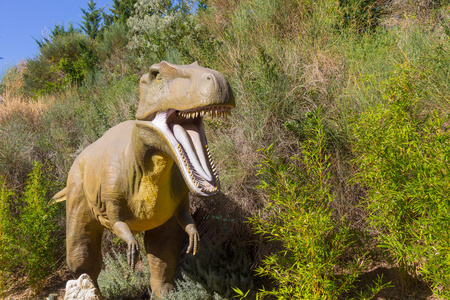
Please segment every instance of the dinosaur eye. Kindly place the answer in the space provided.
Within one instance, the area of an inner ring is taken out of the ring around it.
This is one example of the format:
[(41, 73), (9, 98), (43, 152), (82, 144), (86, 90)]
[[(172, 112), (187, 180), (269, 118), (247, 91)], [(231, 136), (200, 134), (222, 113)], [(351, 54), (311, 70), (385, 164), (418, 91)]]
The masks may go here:
[(152, 66), (150, 69), (150, 74), (153, 79), (161, 80), (162, 78), (159, 71), (159, 68)]

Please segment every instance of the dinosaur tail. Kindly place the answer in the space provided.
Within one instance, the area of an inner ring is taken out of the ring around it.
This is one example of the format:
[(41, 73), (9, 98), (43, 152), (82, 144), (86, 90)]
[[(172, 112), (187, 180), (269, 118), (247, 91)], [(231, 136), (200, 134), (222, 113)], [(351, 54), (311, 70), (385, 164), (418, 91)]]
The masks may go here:
[(66, 197), (67, 187), (57, 193), (56, 195), (52, 197), (50, 204), (55, 204), (61, 202), (66, 201)]

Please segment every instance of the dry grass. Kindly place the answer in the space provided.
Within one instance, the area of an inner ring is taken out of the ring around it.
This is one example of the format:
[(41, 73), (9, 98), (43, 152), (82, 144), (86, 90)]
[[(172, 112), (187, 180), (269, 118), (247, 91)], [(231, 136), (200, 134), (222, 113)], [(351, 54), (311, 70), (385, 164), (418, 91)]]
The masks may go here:
[(30, 100), (25, 98), (15, 96), (7, 89), (1, 96), (2, 101), (0, 103), (0, 123), (7, 122), (20, 116), (25, 121), (30, 124), (38, 124), (40, 120), (41, 115), (48, 105), (41, 100), (28, 101)]
[(22, 92), (24, 84), (23, 78), (23, 74), (26, 69), (26, 62), (22, 62), (17, 65), (8, 71), (8, 73), (5, 77), (4, 82), (4, 88), (0, 97), (0, 123), (4, 123), (19, 117), (27, 123), (30, 124), (38, 124), (42, 113), (54, 99), (54, 98), (44, 102), (42, 98), (35, 99), (31, 99)]

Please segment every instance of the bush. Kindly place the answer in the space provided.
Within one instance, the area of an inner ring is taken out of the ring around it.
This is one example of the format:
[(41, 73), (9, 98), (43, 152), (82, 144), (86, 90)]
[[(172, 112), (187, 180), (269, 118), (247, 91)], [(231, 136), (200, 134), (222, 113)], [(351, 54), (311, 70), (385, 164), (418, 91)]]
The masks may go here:
[(380, 246), (386, 249), (388, 253), (400, 266), (403, 289), (411, 288), (411, 283), (406, 281), (406, 273), (416, 278), (423, 277), (437, 294), (446, 298), (450, 297), (450, 283), (448, 275), (450, 271), (450, 221), (449, 188), (450, 182), (448, 162), (448, 153), (450, 153), (450, 136), (438, 111), (429, 112), (420, 108), (427, 91), (421, 88), (421, 83), (428, 77), (426, 72), (416, 70), (407, 63), (399, 66), (391, 79), (387, 81), (384, 93), (388, 103), (379, 105), (361, 115), (354, 125), (355, 140), (354, 147), (357, 157), (355, 161), (360, 170), (354, 178), (368, 188), (367, 207), (370, 224), (376, 229)]
[(42, 164), (35, 162), (33, 170), (27, 180), (24, 194), (20, 198), (5, 187), (4, 181), (1, 182), (0, 205), (0, 288), (5, 288), (10, 280), (19, 276), (26, 276), (28, 283), (33, 287), (39, 290), (39, 283), (43, 280), (62, 264), (62, 260), (64, 249), (64, 242), (62, 236), (63, 229), (57, 221), (60, 217), (57, 206), (49, 204), (47, 192), (51, 184), (47, 179)]
[(58, 35), (53, 38), (51, 43), (44, 44), (40, 49), (40, 54), (37, 59), (27, 61), (27, 69), (24, 74), (25, 82), (25, 88), (29, 94), (36, 95), (60, 91), (66, 86), (72, 84), (81, 84), (90, 72), (94, 71), (98, 58), (95, 42), (80, 33), (75, 32), (70, 34)]
[[(188, 255), (184, 256), (184, 261), (180, 264), (181, 274), (181, 278), (176, 280), (176, 284), (177, 288), (175, 292), (165, 298), (168, 300), (187, 299), (232, 299), (234, 294), (232, 287), (238, 287), (245, 290), (253, 288), (253, 281), (250, 268), (251, 262), (248, 254), (245, 248), (240, 245), (240, 241), (231, 239), (231, 241), (216, 244), (212, 244), (211, 241), (203, 242), (199, 252), (196, 256)], [(201, 297), (191, 292), (195, 290), (204, 295)]]
[(149, 288), (150, 278), (150, 270), (148, 266), (147, 256), (142, 253), (141, 254), (142, 261), (138, 265), (135, 271), (131, 269), (127, 262), (126, 254), (115, 252), (113, 249), (113, 255), (107, 253), (104, 258), (105, 269), (99, 274), (98, 282), (102, 295), (108, 300), (133, 299), (141, 295)]
[(170, 57), (175, 58), (179, 56), (176, 54), (178, 45), (183, 38), (194, 28), (193, 15), (189, 13), (192, 9), (191, 1), (187, 0), (180, 1), (162, 0), (138, 0), (135, 6), (134, 15), (127, 20), (127, 24), (130, 29), (131, 38), (129, 46), (131, 50), (137, 52), (141, 66), (146, 66), (164, 60), (169, 60), (174, 63), (180, 63)]
[(333, 211), (330, 207), (336, 196), (331, 192), (329, 166), (330, 168), (329, 155), (325, 153), (325, 143), (322, 118), (316, 114), (314, 121), (313, 136), (304, 143), (301, 154), (288, 158), (274, 158), (270, 147), (264, 151), (264, 159), (259, 168), (259, 174), (263, 180), (260, 188), (267, 192), (269, 201), (263, 211), (249, 219), (256, 233), (260, 234), (268, 239), (281, 245), (282, 250), (265, 257), (261, 265), (256, 271), (259, 276), (268, 276), (274, 283), (274, 288), (270, 290), (262, 289), (258, 292), (257, 297), (274, 296), (278, 299), (336, 299), (340, 295), (350, 290), (362, 267), (356, 260), (363, 259), (362, 254), (354, 258), (355, 262), (347, 265), (344, 272), (338, 272), (343, 269), (339, 259), (349, 250), (352, 243), (352, 236), (344, 219), (335, 219)]

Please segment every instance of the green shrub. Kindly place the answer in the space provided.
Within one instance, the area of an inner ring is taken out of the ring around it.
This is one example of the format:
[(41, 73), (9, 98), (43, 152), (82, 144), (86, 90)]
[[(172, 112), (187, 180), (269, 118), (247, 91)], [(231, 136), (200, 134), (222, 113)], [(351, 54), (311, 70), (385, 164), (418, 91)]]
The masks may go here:
[[(234, 294), (232, 287), (238, 287), (245, 290), (254, 288), (250, 265), (251, 267), (251, 261), (246, 249), (240, 245), (240, 241), (232, 239), (229, 243), (221, 243), (216, 245), (206, 242), (202, 242), (201, 249), (196, 256), (186, 255), (180, 265), (181, 273), (182, 277), (176, 280), (177, 290), (171, 295), (166, 297), (166, 299), (174, 300), (179, 299), (232, 299)], [(197, 295), (191, 293), (195, 288), (197, 292), (206, 295), (201, 298)]]
[[(175, 57), (173, 53), (170, 55), (171, 50), (177, 52), (178, 45), (183, 38), (188, 35), (190, 30), (194, 28), (193, 15), (189, 13), (192, 9), (192, 1), (188, 0), (177, 1), (145, 0), (138, 0), (134, 8), (134, 14), (126, 21), (130, 29), (130, 41), (129, 45), (130, 49), (138, 54), (141, 66), (146, 66), (164, 60), (169, 60), (170, 56)], [(177, 63), (179, 62), (171, 60), (171, 62)]]
[(49, 205), (49, 199), (47, 192), (51, 184), (46, 179), (42, 164), (35, 162), (33, 172), (29, 175), (26, 185), (24, 194), (19, 198), (11, 191), (7, 190), (3, 182), (1, 182), (2, 188), (0, 196), (0, 268), (1, 284), (7, 284), (10, 280), (19, 276), (26, 276), (28, 283), (37, 289), (41, 288), (39, 284), (43, 280), (62, 264), (64, 244), (61, 225), (56, 221), (60, 217), (57, 206)]
[[(252, 289), (253, 285), (250, 269), (250, 260), (243, 248), (233, 244), (226, 246), (222, 244), (214, 246), (205, 242), (201, 247), (201, 251), (196, 256), (188, 255), (184, 256), (179, 266), (180, 270), (175, 281), (176, 285), (176, 290), (163, 298), (167, 300), (187, 299), (220, 300), (233, 298), (233, 292), (232, 287), (239, 287), (243, 289)], [(102, 295), (108, 299), (133, 299), (147, 291), (151, 294), (150, 287), (150, 271), (147, 256), (141, 252), (141, 260), (138, 264), (137, 270), (133, 272), (127, 263), (126, 255), (113, 251), (113, 255), (106, 254), (104, 260), (105, 267), (100, 274), (98, 281)]]
[(72, 84), (81, 84), (90, 72), (94, 71), (98, 58), (95, 42), (87, 37), (77, 32), (54, 36), (51, 42), (44, 44), (40, 49), (40, 55), (35, 59), (27, 61), (27, 68), (24, 74), (25, 83), (25, 87), (28, 93), (32, 95), (37, 95), (60, 91), (66, 86)]
[(15, 263), (11, 258), (11, 253), (14, 253), (14, 246), (15, 242), (13, 232), (15, 231), (14, 220), (12, 213), (11, 214), (13, 205), (11, 197), (15, 194), (6, 187), (5, 183), (1, 177), (1, 185), (0, 196), (0, 264), (0, 292), (6, 288), (8, 284), (7, 279), (11, 276), (13, 271), (15, 268)]
[(444, 120), (437, 111), (431, 112), (424, 110), (423, 98), (430, 101), (427, 91), (423, 89), (421, 83), (428, 78), (427, 72), (420, 72), (407, 64), (399, 65), (391, 79), (387, 81), (384, 93), (387, 101), (360, 115), (354, 126), (355, 141), (354, 148), (357, 155), (355, 162), (360, 170), (354, 178), (368, 188), (367, 207), (370, 224), (377, 230), (379, 243), (400, 266), (403, 289), (411, 288), (411, 283), (406, 281), (406, 273), (416, 278), (423, 277), (437, 294), (446, 298), (450, 297), (450, 230), (450, 216), (449, 191), (450, 182), (448, 162), (448, 153), (450, 153), (450, 136), (444, 125)]
[(346, 263), (345, 272), (339, 272), (342, 268), (340, 259), (345, 252), (349, 250), (352, 243), (352, 237), (349, 229), (345, 224), (345, 220), (335, 219), (330, 204), (334, 201), (335, 197), (331, 190), (329, 169), (330, 165), (329, 159), (330, 155), (325, 153), (325, 144), (322, 119), (319, 115), (315, 115), (315, 125), (312, 129), (314, 136), (305, 141), (300, 154), (289, 158), (277, 158), (273, 156), (271, 148), (264, 150), (264, 159), (260, 166), (258, 173), (263, 180), (260, 188), (266, 192), (270, 200), (262, 211), (250, 219), (255, 232), (282, 246), (282, 250), (266, 257), (256, 272), (261, 276), (268, 276), (274, 283), (274, 288), (267, 290), (263, 288), (258, 292), (257, 297), (274, 296), (278, 299), (336, 299), (340, 295), (350, 290), (363, 266), (355, 262), (364, 256), (354, 257), (355, 263)]
[(149, 288), (150, 278), (150, 272), (146, 255), (141, 252), (141, 258), (142, 260), (136, 270), (132, 270), (127, 263), (127, 259), (125, 254), (120, 253), (113, 251), (113, 255), (107, 253), (104, 258), (105, 269), (100, 272), (98, 280), (101, 293), (105, 298), (110, 300), (133, 299), (143, 294)]
[(176, 291), (168, 295), (163, 298), (165, 300), (200, 300), (220, 300), (233, 299), (231, 298), (225, 298), (215, 292), (210, 290), (206, 287), (202, 283), (191, 278), (192, 277), (187, 275), (183, 271), (181, 274), (182, 278), (176, 281)]

